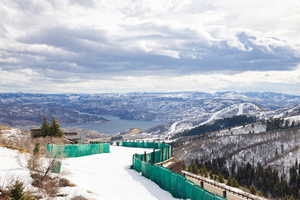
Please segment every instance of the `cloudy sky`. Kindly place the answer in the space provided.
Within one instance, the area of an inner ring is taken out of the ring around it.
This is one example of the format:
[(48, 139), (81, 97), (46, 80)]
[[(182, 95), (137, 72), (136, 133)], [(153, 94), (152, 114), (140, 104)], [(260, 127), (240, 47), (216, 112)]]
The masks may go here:
[(221, 91), (226, 90), (249, 91), (269, 91), (300, 94), (300, 1), (295, 0), (175, 0), (12, 0), (0, 0), (0, 92), (85, 93), (147, 91)]

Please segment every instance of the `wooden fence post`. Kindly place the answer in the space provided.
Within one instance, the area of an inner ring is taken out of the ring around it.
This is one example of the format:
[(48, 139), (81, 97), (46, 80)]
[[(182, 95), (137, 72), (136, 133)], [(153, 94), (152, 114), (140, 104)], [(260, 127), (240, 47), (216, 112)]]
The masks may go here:
[(223, 192), (223, 196), (226, 200), (227, 196), (227, 193), (225, 189)]

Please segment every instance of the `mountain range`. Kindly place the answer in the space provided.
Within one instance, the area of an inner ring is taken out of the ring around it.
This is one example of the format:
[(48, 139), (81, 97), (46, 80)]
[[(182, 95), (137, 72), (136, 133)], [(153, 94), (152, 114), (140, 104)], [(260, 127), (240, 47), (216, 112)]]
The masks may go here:
[(118, 94), (114, 93), (96, 94), (40, 94), (18, 93), (0, 93), (0, 124), (7, 124), (13, 126), (30, 126), (39, 124), (44, 116), (50, 118), (55, 117), (59, 122), (67, 124), (69, 123), (106, 122), (105, 115), (113, 115), (128, 120), (138, 120), (159, 121), (162, 125), (147, 131), (153, 134), (173, 134), (179, 131), (213, 121), (213, 120), (231, 116), (244, 114), (257, 116), (262, 118), (276, 116), (292, 116), (300, 114), (300, 96), (286, 94), (266, 92), (249, 92), (245, 93), (228, 91), (226, 92), (206, 93), (202, 92), (176, 92), (154, 93), (134, 93)]

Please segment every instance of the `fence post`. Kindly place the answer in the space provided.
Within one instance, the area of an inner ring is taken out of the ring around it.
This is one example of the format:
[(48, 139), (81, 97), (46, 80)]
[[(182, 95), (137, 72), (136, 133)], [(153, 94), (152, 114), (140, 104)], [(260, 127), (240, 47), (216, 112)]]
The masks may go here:
[(165, 147), (167, 148), (167, 153), (166, 151), (167, 155), (167, 159), (171, 158), (169, 156), (169, 147)]
[(144, 151), (144, 161), (146, 162), (147, 161), (146, 156), (146, 154), (147, 156), (146, 151)]
[(152, 164), (156, 163), (155, 162), (155, 149), (153, 147), (152, 158)]
[(225, 189), (223, 192), (223, 197), (226, 198), (227, 198), (227, 193)]
[(135, 153), (132, 157), (132, 162), (131, 169), (135, 169), (135, 165), (134, 167), (135, 163), (134, 161), (136, 156), (136, 155)]
[(204, 182), (202, 181), (199, 183), (201, 184), (201, 188), (204, 188)]

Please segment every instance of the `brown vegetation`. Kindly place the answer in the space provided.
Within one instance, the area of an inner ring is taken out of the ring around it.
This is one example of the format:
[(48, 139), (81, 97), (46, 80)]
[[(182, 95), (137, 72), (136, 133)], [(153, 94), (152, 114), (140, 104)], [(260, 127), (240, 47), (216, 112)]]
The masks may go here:
[(182, 161), (175, 160), (172, 164), (167, 167), (168, 168), (176, 173), (182, 174), (180, 173), (182, 172), (180, 171), (185, 170), (185, 163)]
[(88, 200), (88, 199), (82, 196), (77, 196), (75, 197), (74, 197), (70, 200)]
[(0, 130), (10, 130), (11, 128), (9, 126), (5, 125), (0, 125)]
[(29, 134), (29, 133), (24, 132), (26, 133), (20, 134), (20, 137), (13, 137), (11, 138), (3, 136), (0, 135), (0, 146), (15, 150), (17, 150), (22, 153), (29, 153), (33, 151), (35, 144), (40, 144), (40, 154), (45, 156), (46, 152), (46, 145), (51, 143), (52, 144), (65, 144), (70, 142), (64, 139), (65, 138), (53, 137), (31, 138)]

